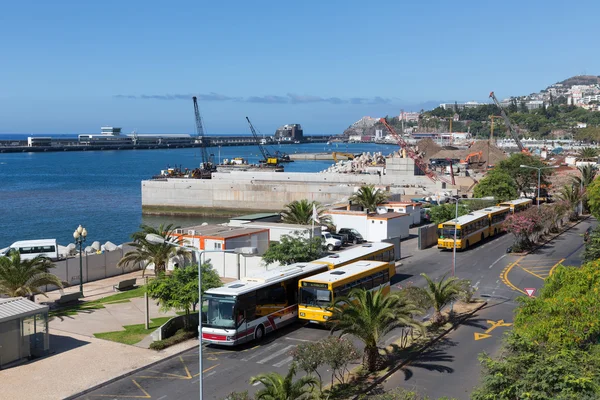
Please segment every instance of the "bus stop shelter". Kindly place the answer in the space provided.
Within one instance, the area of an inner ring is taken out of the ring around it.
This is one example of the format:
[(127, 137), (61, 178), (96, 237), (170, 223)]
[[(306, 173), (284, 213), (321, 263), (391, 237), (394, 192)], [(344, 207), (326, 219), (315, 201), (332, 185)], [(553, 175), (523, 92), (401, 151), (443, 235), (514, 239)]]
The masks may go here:
[(49, 307), (40, 305), (25, 298), (18, 297), (16, 298), (0, 298), (0, 368), (21, 359), (41, 356), (47, 354), (49, 347), (48, 318)]

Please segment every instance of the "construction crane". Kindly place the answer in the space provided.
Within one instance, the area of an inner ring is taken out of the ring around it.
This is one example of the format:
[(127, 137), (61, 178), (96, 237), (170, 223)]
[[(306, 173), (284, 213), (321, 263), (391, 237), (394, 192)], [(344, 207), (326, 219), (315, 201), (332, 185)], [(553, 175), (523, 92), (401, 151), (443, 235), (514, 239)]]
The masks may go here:
[(508, 130), (515, 141), (520, 151), (526, 153), (530, 153), (523, 145), (518, 137), (518, 133), (515, 127), (511, 123), (504, 109), (499, 102), (496, 97), (493, 91), (488, 95), (493, 101), (500, 111)]
[(263, 155), (263, 159), (260, 163), (265, 163), (268, 165), (278, 165), (279, 163), (278, 158), (276, 157), (271, 156), (268, 151), (261, 143), (257, 133), (256, 132), (251, 122), (247, 116), (246, 115), (246, 119), (249, 125), (251, 131), (260, 150), (262, 155)]
[(353, 160), (355, 157), (355, 155), (350, 153), (338, 152), (332, 152), (332, 156), (335, 163), (339, 162), (338, 161), (338, 156), (346, 157), (349, 160)]
[(208, 172), (208, 173), (216, 171), (216, 167), (213, 165), (212, 161), (209, 156), (204, 136), (204, 131), (203, 122), (200, 114), (196, 95), (193, 98), (194, 109), (195, 115), (196, 129), (197, 137), (201, 144), (201, 156), (202, 162), (200, 170)]
[(386, 128), (388, 131), (396, 140), (401, 149), (405, 151), (408, 157), (412, 159), (415, 163), (415, 164), (426, 176), (433, 181), (441, 180), (442, 181), (449, 184), (455, 185), (454, 175), (450, 176), (452, 181), (449, 181), (428, 168), (428, 167), (423, 161), (412, 147), (399, 135), (395, 131), (387, 122), (385, 118), (381, 118), (380, 121)]

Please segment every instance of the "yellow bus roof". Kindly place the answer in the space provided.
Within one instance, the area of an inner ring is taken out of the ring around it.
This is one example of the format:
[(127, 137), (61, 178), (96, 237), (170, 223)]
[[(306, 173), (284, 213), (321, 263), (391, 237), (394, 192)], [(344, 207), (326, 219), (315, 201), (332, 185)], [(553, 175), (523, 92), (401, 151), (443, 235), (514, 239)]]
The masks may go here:
[(462, 225), (487, 217), (487, 215), (482, 213), (477, 213), (473, 212), (475, 213), (471, 213), (461, 216), (457, 219), (453, 219), (445, 222), (439, 225), (454, 225), (456, 221), (457, 225)]
[(315, 263), (324, 263), (331, 264), (335, 267), (337, 265), (365, 257), (365, 255), (375, 253), (379, 251), (394, 249), (394, 245), (389, 243), (381, 242), (376, 242), (372, 243), (365, 243), (359, 246), (325, 257), (312, 261)]
[(524, 204), (533, 202), (532, 199), (525, 198), (521, 198), (519, 199), (511, 200), (500, 203), (499, 206), (507, 206)]
[(389, 267), (389, 262), (373, 261), (358, 261), (348, 265), (335, 269), (320, 273), (316, 275), (301, 279), (300, 283), (304, 281), (310, 282), (325, 283), (332, 283), (348, 279), (367, 271), (383, 267)]
[(491, 206), (493, 207), (489, 207), (479, 210), (473, 212), (476, 213), (482, 213), (487, 214), (500, 212), (505, 211), (510, 211), (510, 207), (508, 206)]

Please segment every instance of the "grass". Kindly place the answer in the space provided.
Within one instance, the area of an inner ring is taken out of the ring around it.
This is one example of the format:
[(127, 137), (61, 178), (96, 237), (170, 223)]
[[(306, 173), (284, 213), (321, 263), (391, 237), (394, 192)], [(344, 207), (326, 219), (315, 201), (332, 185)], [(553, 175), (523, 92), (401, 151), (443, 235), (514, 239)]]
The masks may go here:
[(167, 321), (173, 317), (160, 317), (152, 319), (149, 325), (150, 329), (145, 329), (145, 324), (128, 325), (124, 326), (124, 331), (105, 332), (101, 333), (95, 333), (94, 336), (98, 338), (131, 345), (139, 342)]
[(59, 317), (76, 315), (77, 313), (104, 308), (104, 304), (116, 304), (128, 302), (132, 298), (143, 297), (145, 290), (145, 286), (139, 286), (139, 287), (103, 298), (86, 302), (81, 302), (77, 304), (63, 308), (56, 309), (49, 312), (49, 317)]

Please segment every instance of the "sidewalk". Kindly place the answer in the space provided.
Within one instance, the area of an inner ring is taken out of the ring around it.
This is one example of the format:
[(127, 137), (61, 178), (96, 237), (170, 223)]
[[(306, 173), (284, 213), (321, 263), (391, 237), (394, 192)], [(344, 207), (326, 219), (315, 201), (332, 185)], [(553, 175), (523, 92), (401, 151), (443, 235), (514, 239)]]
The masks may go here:
[(58, 333), (51, 329), (50, 340), (50, 346), (52, 353), (46, 357), (4, 370), (0, 370), (1, 390), (1, 398), (16, 400), (39, 399), (61, 399), (130, 372), (136, 369), (199, 345), (197, 340), (190, 340), (168, 348), (159, 352), (118, 343), (65, 332)]

